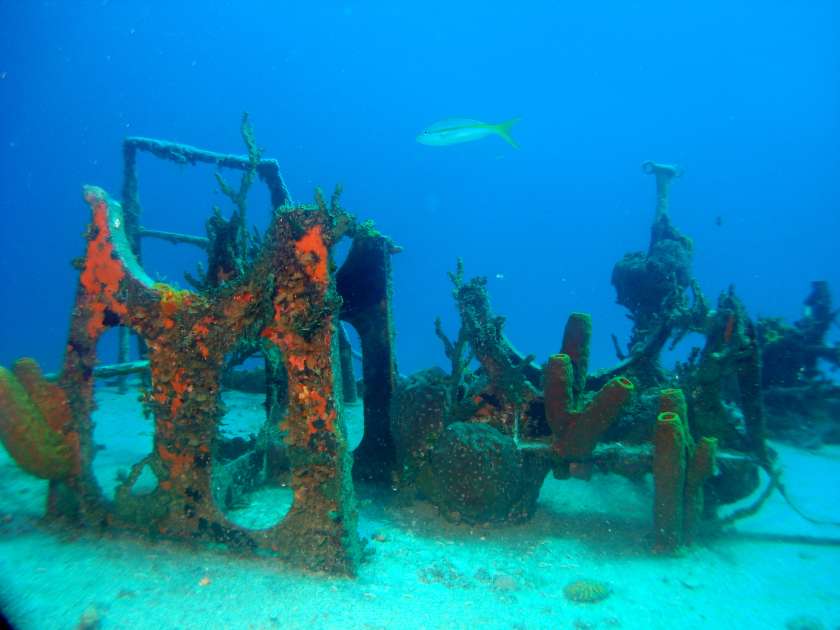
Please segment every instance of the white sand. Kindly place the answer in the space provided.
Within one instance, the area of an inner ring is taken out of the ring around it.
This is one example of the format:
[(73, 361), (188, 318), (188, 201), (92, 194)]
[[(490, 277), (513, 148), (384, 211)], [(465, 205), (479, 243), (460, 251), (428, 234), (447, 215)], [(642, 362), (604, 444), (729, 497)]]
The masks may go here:
[[(775, 496), (758, 515), (737, 525), (739, 534), (704, 542), (680, 558), (652, 557), (648, 552), (651, 494), (649, 485), (636, 486), (617, 476), (600, 476), (590, 482), (546, 480), (536, 517), (522, 526), (475, 528), (445, 523), (427, 503), (399, 507), (389, 493), (360, 487), (360, 528), (374, 552), (354, 580), (307, 574), (266, 559), (243, 558), (210, 550), (196, 551), (175, 541), (154, 544), (126, 534), (103, 537), (49, 528), (40, 523), (46, 484), (21, 473), (4, 452), (0, 456), (0, 605), (20, 630), (76, 628), (82, 619), (98, 621), (98, 628), (314, 628), (622, 628), (627, 629), (784, 628), (790, 620), (805, 616), (827, 628), (840, 628), (840, 546), (786, 542), (786, 535), (840, 539), (840, 528), (809, 526)], [(150, 423), (140, 417), (135, 392), (122, 396), (104, 389), (99, 395), (97, 438), (107, 445), (97, 458), (97, 474), (104, 486), (112, 485), (117, 468), (126, 468), (150, 449)], [(811, 454), (775, 444), (787, 469), (787, 484), (802, 506), (815, 515), (840, 520), (840, 449)], [(227, 397), (229, 432), (247, 435), (248, 426), (260, 426), (260, 398), (234, 393)], [(574, 604), (563, 598), (563, 586), (580, 576), (604, 580), (614, 589), (609, 598), (597, 604)], [(283, 489), (257, 492), (250, 509), (239, 512), (235, 518), (259, 522), (283, 509)], [(358, 441), (358, 407), (349, 414)]]

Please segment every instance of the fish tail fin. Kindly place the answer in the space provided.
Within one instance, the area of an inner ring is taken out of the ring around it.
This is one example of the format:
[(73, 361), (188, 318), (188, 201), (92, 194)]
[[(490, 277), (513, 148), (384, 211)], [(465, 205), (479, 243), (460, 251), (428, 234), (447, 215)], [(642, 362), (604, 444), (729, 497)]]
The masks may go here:
[(512, 127), (520, 120), (520, 117), (515, 117), (506, 121), (505, 121), (494, 126), (497, 134), (515, 149), (519, 149), (521, 147), (518, 143), (512, 136), (510, 132)]

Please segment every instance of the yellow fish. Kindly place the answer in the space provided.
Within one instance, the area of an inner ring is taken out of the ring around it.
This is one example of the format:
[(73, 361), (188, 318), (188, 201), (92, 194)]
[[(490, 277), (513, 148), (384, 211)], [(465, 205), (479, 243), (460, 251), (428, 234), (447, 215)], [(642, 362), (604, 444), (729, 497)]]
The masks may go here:
[(479, 140), (492, 135), (499, 136), (514, 148), (520, 147), (510, 134), (511, 127), (520, 119), (516, 117), (504, 122), (496, 124), (490, 124), (475, 120), (460, 118), (450, 118), (432, 124), (417, 136), (417, 141), (422, 144), (433, 146), (446, 146)]

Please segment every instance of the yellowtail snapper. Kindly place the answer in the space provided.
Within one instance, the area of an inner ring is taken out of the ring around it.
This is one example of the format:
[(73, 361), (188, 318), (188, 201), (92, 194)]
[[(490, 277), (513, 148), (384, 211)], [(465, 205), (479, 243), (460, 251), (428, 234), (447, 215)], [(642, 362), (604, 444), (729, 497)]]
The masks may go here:
[(520, 119), (517, 117), (497, 124), (491, 124), (476, 120), (461, 118), (449, 118), (432, 124), (417, 136), (417, 141), (422, 144), (433, 146), (446, 146), (479, 140), (492, 135), (499, 136), (514, 148), (520, 147), (510, 134), (511, 127)]

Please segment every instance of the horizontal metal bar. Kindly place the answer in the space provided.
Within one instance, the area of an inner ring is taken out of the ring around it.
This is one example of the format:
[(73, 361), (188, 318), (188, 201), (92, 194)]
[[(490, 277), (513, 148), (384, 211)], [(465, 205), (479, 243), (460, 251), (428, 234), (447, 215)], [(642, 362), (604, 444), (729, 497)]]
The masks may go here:
[(139, 231), (139, 236), (142, 237), (154, 238), (170, 242), (174, 244), (178, 244), (182, 243), (195, 245), (203, 249), (207, 249), (210, 243), (207, 237), (186, 234), (167, 231), (147, 229), (141, 227)]

